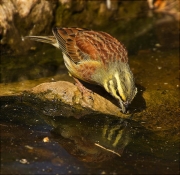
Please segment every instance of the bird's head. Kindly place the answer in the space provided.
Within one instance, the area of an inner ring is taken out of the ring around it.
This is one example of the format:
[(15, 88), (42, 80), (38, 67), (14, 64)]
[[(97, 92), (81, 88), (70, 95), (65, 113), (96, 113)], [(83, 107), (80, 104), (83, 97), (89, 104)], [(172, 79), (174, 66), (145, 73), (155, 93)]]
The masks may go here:
[(108, 92), (115, 98), (119, 101), (120, 107), (123, 113), (126, 113), (128, 106), (131, 102), (135, 96), (137, 92), (137, 88), (135, 86), (133, 75), (127, 63), (121, 63), (121, 65), (117, 66), (115, 70), (114, 68), (113, 74), (112, 74), (106, 78), (106, 80), (103, 85), (107, 92)]

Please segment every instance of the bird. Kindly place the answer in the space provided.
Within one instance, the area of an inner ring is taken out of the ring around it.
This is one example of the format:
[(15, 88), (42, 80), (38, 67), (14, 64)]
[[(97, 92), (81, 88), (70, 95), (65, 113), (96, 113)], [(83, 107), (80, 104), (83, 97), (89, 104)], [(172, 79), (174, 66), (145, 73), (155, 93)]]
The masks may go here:
[(64, 63), (70, 74), (77, 82), (83, 81), (92, 84), (98, 85), (102, 87), (118, 101), (121, 113), (127, 113), (127, 108), (134, 98), (137, 92), (137, 88), (135, 86), (135, 82), (132, 71), (130, 69), (128, 62), (128, 57), (126, 49), (123, 44), (109, 34), (105, 32), (101, 31), (96, 31), (88, 29), (75, 27), (53, 27), (52, 32), (54, 36), (26, 36), (26, 38), (37, 41), (50, 44), (61, 50), (63, 55)]

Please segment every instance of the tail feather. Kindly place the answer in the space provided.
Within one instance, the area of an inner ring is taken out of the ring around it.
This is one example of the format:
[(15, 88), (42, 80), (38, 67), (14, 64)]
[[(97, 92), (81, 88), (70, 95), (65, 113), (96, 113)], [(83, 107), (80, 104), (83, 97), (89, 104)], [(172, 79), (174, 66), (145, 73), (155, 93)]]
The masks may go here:
[(29, 38), (28, 39), (36, 41), (50, 44), (58, 48), (59, 48), (59, 45), (57, 41), (54, 36), (25, 36), (25, 38)]

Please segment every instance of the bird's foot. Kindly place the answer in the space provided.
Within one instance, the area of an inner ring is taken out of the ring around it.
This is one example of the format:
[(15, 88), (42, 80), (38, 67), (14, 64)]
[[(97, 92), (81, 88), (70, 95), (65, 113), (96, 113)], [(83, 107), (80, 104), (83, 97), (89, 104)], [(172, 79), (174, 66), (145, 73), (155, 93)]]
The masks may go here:
[(93, 93), (93, 92), (85, 87), (78, 79), (73, 77), (76, 83), (75, 84), (81, 93), (82, 92), (83, 94), (88, 93)]
[(88, 107), (92, 106), (93, 97), (92, 96), (93, 92), (85, 87), (78, 79), (73, 77), (76, 83), (75, 84), (80, 92), (82, 93), (82, 97), (86, 105), (90, 106)]

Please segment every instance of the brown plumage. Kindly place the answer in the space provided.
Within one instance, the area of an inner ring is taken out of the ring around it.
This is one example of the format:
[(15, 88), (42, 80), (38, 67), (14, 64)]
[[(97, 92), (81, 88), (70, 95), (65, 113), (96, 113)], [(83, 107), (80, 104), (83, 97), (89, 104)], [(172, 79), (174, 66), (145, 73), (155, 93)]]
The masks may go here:
[(96, 32), (96, 31), (79, 28), (56, 28), (58, 27), (52, 29), (54, 36), (27, 36), (31, 39), (38, 41), (49, 43), (62, 50), (64, 61), (67, 68), (72, 76), (81, 80), (91, 83), (97, 84), (104, 87), (106, 91), (110, 93), (114, 97), (119, 100), (120, 106), (123, 112), (125, 112), (128, 105), (134, 97), (137, 91), (135, 87), (134, 82), (133, 76), (128, 65), (128, 59), (126, 50), (122, 44), (118, 40), (114, 38), (110, 35), (104, 32)]
[(117, 40), (108, 34), (104, 32), (97, 32), (89, 30), (76, 28), (63, 28), (57, 29), (59, 28), (54, 28), (53, 31), (54, 35), (58, 38), (58, 41), (63, 52), (68, 54), (71, 57), (72, 61), (76, 63), (87, 59), (98, 60), (98, 61), (102, 60), (104, 64), (108, 64), (109, 61), (115, 61), (115, 59), (119, 60), (120, 61), (127, 62), (127, 53), (121, 43)]

